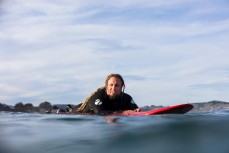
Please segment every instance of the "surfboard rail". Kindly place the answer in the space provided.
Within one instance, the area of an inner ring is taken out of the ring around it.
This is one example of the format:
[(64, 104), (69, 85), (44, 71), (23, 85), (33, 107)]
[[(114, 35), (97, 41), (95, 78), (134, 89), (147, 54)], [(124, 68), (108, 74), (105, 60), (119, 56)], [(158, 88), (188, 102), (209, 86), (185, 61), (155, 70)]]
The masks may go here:
[(128, 114), (121, 114), (121, 116), (145, 116), (152, 115), (167, 114), (184, 114), (188, 112), (193, 109), (193, 105), (189, 104), (181, 104), (177, 105), (169, 106), (165, 107), (156, 109), (148, 111), (142, 112), (136, 112)]

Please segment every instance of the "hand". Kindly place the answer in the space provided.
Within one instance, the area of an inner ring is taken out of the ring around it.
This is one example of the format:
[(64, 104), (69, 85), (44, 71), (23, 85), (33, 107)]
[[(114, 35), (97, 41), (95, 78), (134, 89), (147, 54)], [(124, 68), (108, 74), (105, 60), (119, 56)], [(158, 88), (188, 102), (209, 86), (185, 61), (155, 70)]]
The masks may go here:
[(141, 108), (138, 108), (134, 110), (126, 110), (121, 113), (124, 115), (128, 115), (135, 112), (140, 112), (141, 110)]
[(140, 112), (141, 110), (141, 108), (138, 108), (133, 111), (137, 112)]
[(128, 115), (135, 112), (134, 110), (125, 110), (121, 113), (124, 115)]

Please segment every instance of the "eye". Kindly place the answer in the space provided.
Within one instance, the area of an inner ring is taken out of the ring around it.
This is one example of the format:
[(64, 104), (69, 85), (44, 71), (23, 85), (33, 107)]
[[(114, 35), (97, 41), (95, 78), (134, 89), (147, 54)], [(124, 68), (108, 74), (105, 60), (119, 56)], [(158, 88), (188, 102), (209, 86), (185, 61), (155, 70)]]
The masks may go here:
[(120, 84), (117, 84), (114, 86), (119, 87), (120, 87)]

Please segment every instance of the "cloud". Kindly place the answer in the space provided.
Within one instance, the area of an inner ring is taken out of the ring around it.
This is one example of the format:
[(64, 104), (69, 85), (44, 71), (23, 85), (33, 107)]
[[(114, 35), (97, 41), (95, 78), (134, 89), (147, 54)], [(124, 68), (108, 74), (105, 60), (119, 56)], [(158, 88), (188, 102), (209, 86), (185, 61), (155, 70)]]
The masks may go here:
[(228, 84), (229, 86), (229, 82), (215, 82), (213, 83), (209, 83), (197, 84), (190, 86), (191, 88), (200, 89), (212, 89), (218, 91), (226, 91), (224, 90), (228, 91), (229, 87)]
[[(201, 2), (196, 0), (187, 2), (179, 0), (170, 1), (126, 0), (113, 3), (106, 1), (64, 1), (48, 2), (44, 0), (35, 2), (30, 1), (26, 2), (18, 0), (10, 0), (2, 3), (1, 10), (0, 55), (0, 92), (4, 93), (0, 98), (0, 102), (13, 103), (20, 101), (30, 101), (34, 103), (49, 100), (54, 103), (73, 103), (80, 102), (95, 89), (102, 85), (106, 76), (111, 73), (121, 73), (126, 81), (126, 91), (132, 95), (137, 103), (141, 101), (141, 105), (162, 104), (168, 105), (178, 103), (182, 103), (188, 98), (194, 101), (204, 100), (202, 95), (206, 95), (206, 100), (214, 97), (213, 93), (208, 90), (212, 95), (210, 96), (202, 90), (197, 92), (195, 87), (206, 89), (202, 84), (213, 83), (209, 88), (217, 87), (219, 82), (228, 82), (228, 71), (224, 70), (228, 67), (228, 37), (229, 31), (228, 5), (228, 1), (213, 2), (209, 0)], [(221, 98), (227, 101), (227, 96), (215, 94), (215, 99)]]

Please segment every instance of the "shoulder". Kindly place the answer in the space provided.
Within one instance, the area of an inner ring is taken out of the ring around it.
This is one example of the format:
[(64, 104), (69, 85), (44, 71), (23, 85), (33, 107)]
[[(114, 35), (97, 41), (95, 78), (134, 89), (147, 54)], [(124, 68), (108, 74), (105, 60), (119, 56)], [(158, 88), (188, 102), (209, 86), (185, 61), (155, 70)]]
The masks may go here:
[(105, 92), (105, 87), (101, 87), (99, 88), (95, 91), (93, 92), (96, 94), (104, 94)]
[(132, 99), (132, 98), (129, 94), (125, 93), (121, 93), (124, 94), (122, 96), (128, 99)]
[[(134, 109), (138, 107), (134, 100), (133, 99), (129, 94), (125, 93), (123, 93), (123, 98), (124, 96), (125, 101), (132, 105), (132, 106), (130, 107), (134, 107)], [(131, 108), (131, 109), (132, 109), (133, 108)]]
[(90, 97), (90, 98), (95, 97), (103, 97), (101, 96), (105, 95), (105, 89), (106, 88), (102, 87), (100, 88), (99, 88), (92, 93)]

